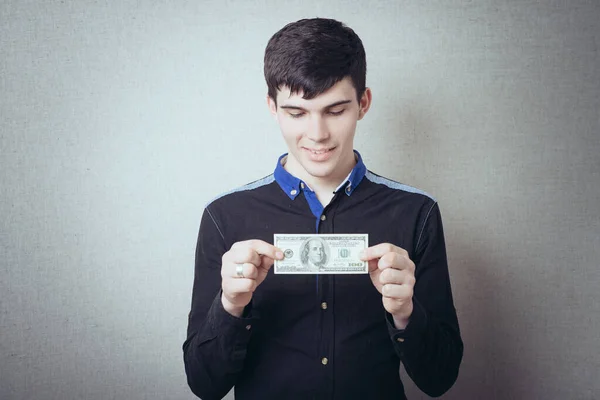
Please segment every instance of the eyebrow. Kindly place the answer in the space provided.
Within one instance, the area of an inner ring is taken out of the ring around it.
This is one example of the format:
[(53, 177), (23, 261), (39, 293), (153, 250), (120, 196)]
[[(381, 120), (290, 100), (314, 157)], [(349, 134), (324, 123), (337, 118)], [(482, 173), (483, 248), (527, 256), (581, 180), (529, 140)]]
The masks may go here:
[[(347, 104), (352, 102), (352, 100), (341, 100), (328, 105), (322, 108), (325, 109), (329, 109), (340, 105)], [(308, 111), (302, 107), (298, 106), (290, 105), (283, 105), (279, 108), (286, 109), (291, 109), (295, 110)]]

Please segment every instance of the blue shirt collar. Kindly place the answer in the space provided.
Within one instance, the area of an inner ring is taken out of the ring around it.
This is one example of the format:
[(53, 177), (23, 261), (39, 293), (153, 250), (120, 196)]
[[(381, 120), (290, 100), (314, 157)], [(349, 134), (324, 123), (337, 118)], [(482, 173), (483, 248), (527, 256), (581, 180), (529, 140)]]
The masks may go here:
[[(289, 173), (283, 166), (282, 162), (289, 153), (286, 153), (279, 157), (274, 173), (274, 178), (281, 188), (293, 201), (300, 193), (304, 189), (312, 191), (303, 181)], [(341, 183), (335, 191), (344, 190), (346, 195), (350, 196), (366, 174), (366, 168), (358, 151), (354, 150), (356, 160), (356, 164), (346, 179), (346, 180)]]

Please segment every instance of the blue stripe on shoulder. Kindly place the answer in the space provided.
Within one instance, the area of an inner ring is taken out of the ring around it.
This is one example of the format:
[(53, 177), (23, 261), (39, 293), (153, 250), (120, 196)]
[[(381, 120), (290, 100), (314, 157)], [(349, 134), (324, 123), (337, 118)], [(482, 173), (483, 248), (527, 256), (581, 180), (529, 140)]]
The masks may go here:
[(429, 198), (435, 202), (438, 202), (435, 198), (426, 192), (416, 188), (403, 184), (399, 183), (383, 177), (375, 174), (370, 171), (366, 171), (365, 178), (374, 183), (381, 184), (393, 189), (401, 190), (413, 193), (421, 194)]
[(270, 173), (270, 175), (258, 180), (237, 188), (221, 194), (217, 196), (207, 203), (206, 207), (215, 201), (227, 195), (232, 194), (238, 192), (252, 190), (269, 184), (275, 181), (274, 175)]

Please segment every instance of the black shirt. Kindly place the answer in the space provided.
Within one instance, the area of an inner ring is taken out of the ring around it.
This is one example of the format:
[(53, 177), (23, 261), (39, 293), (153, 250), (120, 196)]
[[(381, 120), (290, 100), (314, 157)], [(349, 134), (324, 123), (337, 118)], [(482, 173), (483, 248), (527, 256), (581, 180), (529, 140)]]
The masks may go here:
[[(436, 201), (422, 191), (389, 180), (368, 171), (356, 151), (357, 164), (324, 209), (310, 188), (283, 169), (281, 157), (273, 174), (212, 201), (204, 210), (197, 243), (194, 284), (187, 339), (183, 346), (185, 367), (190, 389), (203, 400), (222, 399), (235, 384), (235, 399), (406, 399), (399, 375), (400, 361), (418, 387), (430, 396), (439, 396), (450, 388), (456, 379), (464, 350), (452, 298), (440, 212)], [(241, 318), (228, 314), (221, 305), (221, 257), (236, 242), (256, 238), (273, 244), (273, 233), (369, 233), (369, 245), (387, 242), (405, 249), (415, 264), (414, 311), (405, 330), (396, 330), (391, 316), (383, 309), (382, 298), (367, 275), (275, 275), (272, 268), (265, 281), (259, 286)]]

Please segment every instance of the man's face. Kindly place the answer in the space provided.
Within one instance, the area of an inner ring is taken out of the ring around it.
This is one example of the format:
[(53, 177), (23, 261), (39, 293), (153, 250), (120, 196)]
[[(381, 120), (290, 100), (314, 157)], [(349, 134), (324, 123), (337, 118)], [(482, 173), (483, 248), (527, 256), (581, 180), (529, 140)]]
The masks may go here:
[(324, 255), (324, 249), (322, 243), (319, 241), (313, 240), (309, 242), (309, 248), (308, 257), (310, 261), (314, 264), (319, 264), (323, 261)]
[(353, 142), (357, 121), (361, 119), (369, 108), (372, 93), (367, 89), (359, 105), (356, 96), (356, 91), (351, 80), (347, 77), (333, 86), (329, 90), (310, 100), (302, 99), (302, 93), (290, 95), (290, 89), (285, 87), (277, 93), (277, 104), (268, 96), (268, 103), (272, 114), (276, 117), (289, 151), (287, 163), (292, 173), (297, 172), (299, 178), (304, 179), (309, 176), (317, 179), (330, 180), (343, 179), (354, 164)]

